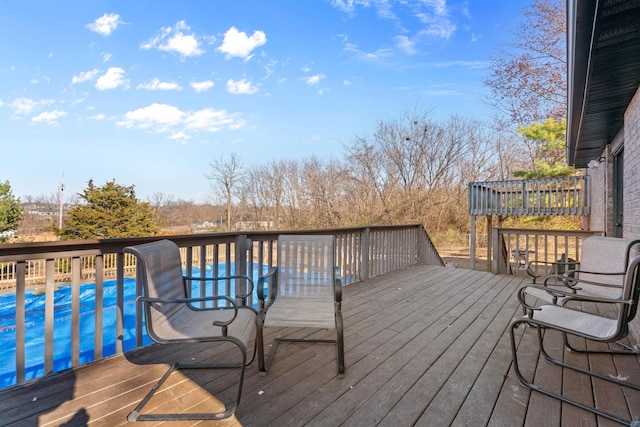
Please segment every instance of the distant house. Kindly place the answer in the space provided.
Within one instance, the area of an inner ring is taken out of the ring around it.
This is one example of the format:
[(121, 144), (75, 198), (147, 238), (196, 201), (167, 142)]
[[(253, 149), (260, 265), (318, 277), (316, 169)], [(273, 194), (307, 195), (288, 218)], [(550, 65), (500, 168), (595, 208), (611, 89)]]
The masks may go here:
[[(568, 93), (567, 160), (570, 165), (586, 169), (586, 173), (591, 177), (591, 215), (589, 229), (605, 231), (608, 236), (640, 238), (640, 2), (629, 0), (610, 2), (596, 2), (592, 0), (568, 0), (567, 7)], [(635, 337), (640, 339), (640, 321), (636, 319), (633, 331)]]

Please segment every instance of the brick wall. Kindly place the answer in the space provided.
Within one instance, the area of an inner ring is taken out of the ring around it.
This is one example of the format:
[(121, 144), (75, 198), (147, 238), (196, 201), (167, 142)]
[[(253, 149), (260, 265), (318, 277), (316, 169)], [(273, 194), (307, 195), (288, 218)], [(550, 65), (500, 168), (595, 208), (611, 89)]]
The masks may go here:
[(611, 157), (608, 153), (608, 145), (606, 150), (602, 155), (606, 157), (606, 161), (604, 161), (594, 168), (585, 169), (585, 173), (591, 177), (591, 213), (589, 216), (589, 230), (600, 231), (605, 231), (607, 236), (611, 235), (613, 228), (613, 199), (611, 190), (609, 188), (613, 185), (611, 182), (611, 177), (613, 173), (613, 164), (611, 161)]
[[(640, 90), (639, 88), (625, 112), (624, 127), (624, 198), (623, 202), (624, 206), (623, 210), (624, 218), (623, 235), (627, 238), (640, 238), (640, 122)], [(640, 320), (637, 316), (632, 325), (632, 333), (637, 340), (640, 340)]]

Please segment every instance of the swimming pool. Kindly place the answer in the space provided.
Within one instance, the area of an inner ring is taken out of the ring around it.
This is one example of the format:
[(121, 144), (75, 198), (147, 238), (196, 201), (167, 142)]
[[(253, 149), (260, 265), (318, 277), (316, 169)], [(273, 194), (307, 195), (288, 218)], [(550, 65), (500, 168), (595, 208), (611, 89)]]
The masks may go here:
[[(45, 295), (35, 290), (28, 290), (25, 296), (25, 381), (44, 376)], [(16, 294), (0, 295), (0, 388), (16, 384)], [(61, 285), (54, 293), (53, 371), (57, 372), (71, 367), (71, 285)], [(80, 365), (94, 360), (96, 304), (95, 299), (95, 283), (89, 283), (80, 285)], [(103, 358), (115, 354), (117, 337), (116, 333), (117, 297), (116, 280), (104, 281), (103, 288), (102, 320)], [(123, 335), (123, 347), (125, 351), (135, 348), (136, 343), (135, 330), (136, 283), (134, 278), (124, 278)], [(152, 342), (143, 329), (143, 344), (148, 344)], [(225, 266), (220, 264), (218, 276), (226, 275)], [(226, 282), (219, 282), (219, 293), (224, 293)], [(212, 295), (212, 284), (208, 284), (207, 295)], [(252, 305), (257, 305), (256, 293), (254, 291)], [(199, 271), (195, 268), (192, 275), (199, 276)], [(256, 266), (253, 277), (258, 277), (258, 270)], [(211, 277), (212, 273), (208, 268), (206, 276)], [(194, 284), (194, 294), (199, 295), (200, 291), (195, 291), (196, 284)], [(232, 279), (231, 288), (233, 294), (234, 284)], [(231, 271), (235, 270), (232, 264)]]

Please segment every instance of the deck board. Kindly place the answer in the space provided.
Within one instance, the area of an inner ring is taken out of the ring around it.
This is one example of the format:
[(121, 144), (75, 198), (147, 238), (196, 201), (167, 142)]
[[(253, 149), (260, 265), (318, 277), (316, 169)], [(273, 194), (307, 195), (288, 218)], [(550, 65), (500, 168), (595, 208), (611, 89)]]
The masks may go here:
[[(335, 346), (323, 344), (280, 344), (277, 355), (266, 376), (260, 377), (255, 362), (247, 370), (240, 407), (232, 419), (221, 422), (167, 422), (160, 425), (173, 426), (217, 425), (224, 426), (326, 426), (416, 425), (565, 426), (584, 425), (611, 426), (610, 422), (522, 387), (511, 370), (509, 321), (522, 314), (514, 294), (524, 278), (445, 267), (418, 266), (376, 277), (365, 283), (355, 283), (344, 288), (343, 309), (345, 328), (346, 374), (344, 380), (336, 377)], [(233, 349), (210, 345), (182, 346), (158, 346), (154, 345), (0, 392), (0, 410), (3, 415), (1, 425), (68, 426), (127, 426), (126, 416), (167, 368), (167, 363), (176, 358), (203, 361), (231, 356)], [(234, 397), (237, 371), (231, 370), (183, 371), (173, 375), (147, 406), (149, 412), (177, 409), (192, 411), (215, 410)], [(593, 392), (590, 382), (546, 362), (534, 351), (520, 353), (523, 372), (550, 387), (588, 398), (592, 392), (598, 404), (625, 416), (640, 411), (640, 392), (625, 390), (595, 381)], [(640, 382), (640, 364), (637, 357), (600, 355), (587, 357), (577, 353), (564, 353), (565, 358)], [(267, 342), (276, 336), (329, 337), (330, 331), (274, 328), (264, 337)], [(522, 327), (515, 333), (521, 348), (535, 348), (536, 332)], [(552, 351), (562, 351), (562, 342), (559, 336), (550, 340)]]

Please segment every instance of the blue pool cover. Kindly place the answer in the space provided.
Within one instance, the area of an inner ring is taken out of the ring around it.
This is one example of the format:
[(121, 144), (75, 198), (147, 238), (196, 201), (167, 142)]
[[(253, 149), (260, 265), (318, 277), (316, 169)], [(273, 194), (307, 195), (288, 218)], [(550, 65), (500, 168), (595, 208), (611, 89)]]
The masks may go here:
[[(30, 290), (25, 294), (25, 381), (44, 376), (45, 295)], [(16, 304), (16, 294), (0, 295), (0, 389), (16, 383), (16, 320), (15, 316)], [(54, 301), (53, 372), (60, 371), (71, 367), (71, 285), (64, 285), (54, 292)], [(95, 283), (81, 284), (80, 291), (80, 364), (94, 360), (95, 323)], [(116, 281), (104, 281), (103, 290), (103, 357), (115, 354), (116, 344), (116, 300), (117, 294)], [(135, 347), (135, 304), (136, 292), (135, 279), (128, 278), (124, 279), (124, 313), (123, 346), (125, 351)], [(225, 282), (219, 282), (220, 293), (224, 294)], [(225, 276), (224, 265), (220, 265), (219, 276)], [(152, 343), (144, 332), (143, 344)], [(207, 275), (211, 277), (211, 270), (207, 270)], [(253, 277), (257, 277), (257, 267)], [(193, 271), (194, 277), (200, 273)], [(207, 294), (211, 295), (210, 288)]]

